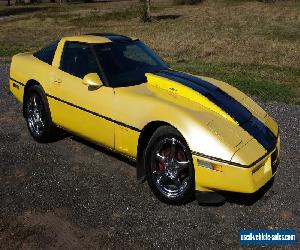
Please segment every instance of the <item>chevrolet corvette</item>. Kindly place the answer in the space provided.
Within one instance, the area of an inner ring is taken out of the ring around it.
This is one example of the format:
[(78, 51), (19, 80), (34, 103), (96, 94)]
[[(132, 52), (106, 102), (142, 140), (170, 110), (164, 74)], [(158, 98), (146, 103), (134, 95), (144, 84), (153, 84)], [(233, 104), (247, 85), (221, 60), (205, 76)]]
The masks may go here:
[(171, 69), (155, 52), (138, 39), (112, 33), (97, 33), (63, 38), (35, 52), (20, 53), (12, 57), (9, 82), (11, 92), (23, 105), (23, 114), (32, 137), (38, 142), (47, 142), (54, 139), (59, 128), (117, 152), (135, 161), (138, 180), (146, 180), (154, 194), (162, 201), (171, 204), (184, 204), (196, 197), (200, 202), (211, 203), (224, 201), (223, 191), (243, 193), (255, 193), (271, 180), (277, 171), (280, 142), (278, 125), (257, 103), (240, 91), (225, 82), (202, 76), (197, 76)]

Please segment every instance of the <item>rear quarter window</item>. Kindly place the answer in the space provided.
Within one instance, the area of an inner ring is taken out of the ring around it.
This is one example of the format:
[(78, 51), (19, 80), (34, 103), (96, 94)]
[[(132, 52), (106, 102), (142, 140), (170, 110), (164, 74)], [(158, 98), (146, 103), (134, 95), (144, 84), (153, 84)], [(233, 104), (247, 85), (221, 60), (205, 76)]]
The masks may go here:
[(57, 46), (59, 41), (55, 41), (48, 46), (34, 53), (33, 56), (46, 63), (50, 65), (52, 65), (52, 63)]

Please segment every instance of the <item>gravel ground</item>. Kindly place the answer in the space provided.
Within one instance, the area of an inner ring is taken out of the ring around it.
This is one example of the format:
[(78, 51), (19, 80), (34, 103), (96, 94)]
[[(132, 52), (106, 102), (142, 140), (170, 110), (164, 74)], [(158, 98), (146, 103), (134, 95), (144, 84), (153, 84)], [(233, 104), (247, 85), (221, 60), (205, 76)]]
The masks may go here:
[(72, 137), (68, 137), (54, 143), (46, 144), (38, 144), (30, 137), (21, 114), (21, 106), (8, 91), (8, 65), (0, 65), (0, 143), (0, 248), (66, 248), (70, 249), (87, 248), (209, 248), (234, 247), (239, 245), (239, 229), (277, 229), (296, 228), (300, 233), (300, 182), (299, 129), (300, 107), (277, 102), (261, 104), (280, 124), (282, 142), (281, 159), (278, 174), (272, 187), (266, 190), (264, 195), (249, 196), (237, 195), (230, 197), (226, 203), (220, 206), (199, 206), (196, 201), (183, 206), (169, 206), (158, 201), (151, 192), (146, 183), (140, 184), (136, 182), (134, 164), (101, 148)]

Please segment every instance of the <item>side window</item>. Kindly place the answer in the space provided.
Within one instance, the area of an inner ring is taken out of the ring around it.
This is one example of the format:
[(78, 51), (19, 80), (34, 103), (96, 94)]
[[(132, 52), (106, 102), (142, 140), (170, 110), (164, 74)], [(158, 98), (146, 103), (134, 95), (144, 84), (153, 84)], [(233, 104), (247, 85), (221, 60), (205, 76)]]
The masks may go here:
[(40, 60), (50, 65), (52, 65), (52, 63), (54, 56), (58, 43), (58, 41), (55, 41), (48, 46), (40, 50), (33, 54), (33, 56), (34, 56)]
[(60, 67), (61, 70), (70, 74), (77, 77), (82, 78), (87, 74), (90, 73), (98, 73), (100, 76), (97, 63), (89, 45), (88, 44), (73, 42), (66, 42), (65, 45), (62, 56), (61, 60)]

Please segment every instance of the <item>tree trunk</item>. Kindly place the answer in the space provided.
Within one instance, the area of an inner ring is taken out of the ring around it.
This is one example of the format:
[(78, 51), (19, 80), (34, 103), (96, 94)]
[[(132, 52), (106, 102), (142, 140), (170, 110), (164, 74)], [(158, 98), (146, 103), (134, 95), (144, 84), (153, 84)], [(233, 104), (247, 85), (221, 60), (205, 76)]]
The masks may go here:
[(152, 21), (151, 20), (151, 10), (150, 5), (151, 7), (151, 1), (149, 0), (139, 0), (140, 3), (139, 4), (140, 19), (144, 22)]
[(8, 6), (11, 6), (11, 2), (12, 1), (8, 0)]
[(151, 5), (150, 0), (144, 0), (146, 1), (145, 5), (146, 3), (146, 14), (147, 20), (151, 20), (151, 16), (150, 3)]

